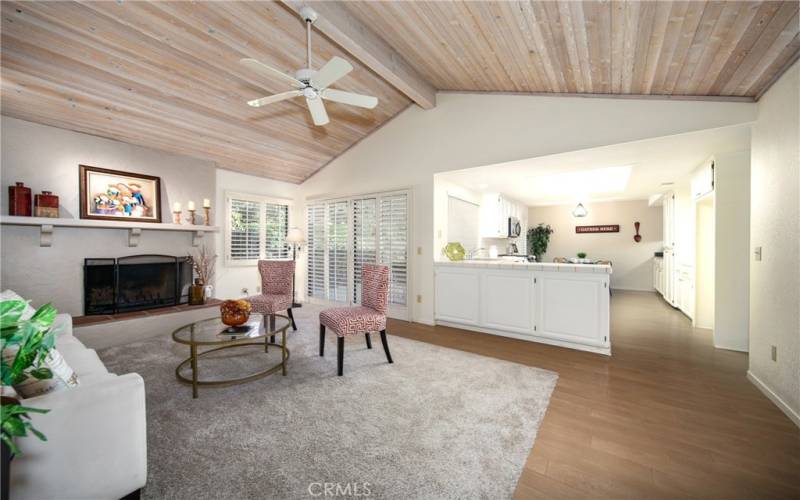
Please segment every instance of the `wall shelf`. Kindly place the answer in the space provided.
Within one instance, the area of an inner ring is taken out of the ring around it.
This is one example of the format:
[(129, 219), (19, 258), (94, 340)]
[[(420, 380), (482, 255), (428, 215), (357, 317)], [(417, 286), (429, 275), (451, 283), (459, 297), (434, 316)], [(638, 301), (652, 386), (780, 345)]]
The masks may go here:
[(168, 231), (180, 231), (193, 233), (193, 246), (199, 246), (206, 232), (212, 233), (219, 231), (219, 226), (213, 226), (166, 223), (151, 223), (120, 221), (111, 221), (80, 219), (10, 216), (1, 216), (0, 225), (10, 225), (33, 226), (40, 228), (40, 246), (45, 247), (52, 246), (54, 227), (128, 230), (129, 235), (128, 242), (131, 247), (137, 246), (143, 230)]

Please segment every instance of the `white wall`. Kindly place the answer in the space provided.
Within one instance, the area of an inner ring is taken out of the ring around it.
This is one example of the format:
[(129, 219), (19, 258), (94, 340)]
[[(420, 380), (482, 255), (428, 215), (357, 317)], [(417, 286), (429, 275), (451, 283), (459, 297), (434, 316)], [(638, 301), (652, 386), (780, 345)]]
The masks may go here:
[(412, 247), (413, 289), (409, 296), (421, 295), (421, 303), (413, 304), (412, 317), (415, 321), (433, 323), (433, 258), (438, 249), (434, 244), (435, 234), (433, 216), (433, 173), (442, 172), (693, 131), (751, 122), (755, 116), (755, 104), (745, 103), (586, 98), (444, 93), (437, 95), (437, 107), (427, 111), (412, 106), (332, 162), (301, 185), (299, 200), (404, 188), (413, 188), (414, 204)]
[(715, 220), (714, 195), (710, 194), (695, 203), (695, 219), (694, 224), (696, 231), (695, 240), (696, 244), (695, 281), (695, 293), (694, 326), (698, 328), (713, 329), (715, 320)]
[[(226, 265), (225, 260), (225, 238), (226, 224), (225, 215), (226, 199), (225, 195), (226, 191), (251, 194), (287, 200), (294, 206), (290, 213), (290, 227), (297, 225), (297, 217), (302, 217), (302, 211), (297, 210), (294, 198), (297, 194), (299, 185), (218, 169), (216, 173), (216, 209), (215, 217), (216, 223), (222, 230), (218, 239), (216, 247), (217, 261), (215, 287), (214, 295), (218, 298), (236, 298), (244, 296), (242, 289), (247, 288), (250, 296), (259, 292), (261, 283), (256, 265)], [(302, 289), (303, 280), (298, 280), (298, 289)]]
[[(61, 218), (79, 218), (79, 164), (160, 176), (162, 187), (162, 218), (169, 222), (171, 204), (177, 200), (185, 205), (190, 198), (200, 205), (203, 198), (214, 198), (215, 167), (212, 162), (171, 154), (129, 144), (2, 116), (2, 143), (0, 183), (0, 206), (4, 215), (8, 213), (7, 186), (21, 180), (37, 194), (46, 188), (59, 196)], [(59, 311), (83, 315), (83, 259), (89, 257), (115, 257), (150, 253), (186, 256), (192, 249), (192, 234), (163, 231), (142, 231), (139, 247), (128, 247), (126, 230), (55, 228), (53, 247), (39, 247), (39, 228), (3, 225), (1, 232), (2, 271), (0, 278), (2, 288), (12, 288), (38, 306), (51, 301)], [(213, 247), (215, 236), (207, 233), (209, 244)]]
[[(528, 218), (532, 228), (541, 223), (550, 224), (554, 231), (550, 238), (548, 249), (542, 258), (546, 263), (557, 257), (575, 257), (578, 252), (586, 252), (589, 258), (608, 260), (612, 261), (613, 269), (611, 280), (611, 288), (653, 291), (653, 262), (654, 252), (662, 250), (662, 222), (661, 207), (649, 207), (647, 200), (583, 203), (589, 214), (583, 218), (576, 218), (571, 215), (574, 205), (537, 206), (529, 208)], [(577, 234), (574, 227), (578, 225), (610, 225), (617, 223), (620, 227), (620, 233)], [(635, 233), (634, 222), (641, 222), (640, 228), (641, 242), (637, 243), (633, 240)]]
[(748, 351), (749, 306), (750, 185), (750, 151), (715, 155), (714, 228), (715, 232), (714, 295), (714, 347), (743, 351)]
[[(753, 126), (751, 157), (750, 270), (750, 334), (749, 347), (750, 377), (800, 426), (800, 116), (800, 100), (798, 96), (800, 85), (800, 63), (795, 63), (759, 101), (757, 120)], [(761, 246), (763, 252), (761, 261), (753, 261), (753, 248)], [(777, 346), (777, 361), (771, 361), (771, 346)]]

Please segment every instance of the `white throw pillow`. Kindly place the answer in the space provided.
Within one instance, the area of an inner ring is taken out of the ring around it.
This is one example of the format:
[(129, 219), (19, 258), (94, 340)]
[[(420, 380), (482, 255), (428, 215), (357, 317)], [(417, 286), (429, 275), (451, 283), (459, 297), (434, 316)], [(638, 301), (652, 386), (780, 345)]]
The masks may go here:
[(0, 292), (0, 302), (2, 302), (14, 300), (26, 302), (27, 306), (20, 319), (26, 320), (31, 318), (35, 313), (36, 309), (32, 307), (28, 301), (22, 297), (12, 290), (8, 289)]

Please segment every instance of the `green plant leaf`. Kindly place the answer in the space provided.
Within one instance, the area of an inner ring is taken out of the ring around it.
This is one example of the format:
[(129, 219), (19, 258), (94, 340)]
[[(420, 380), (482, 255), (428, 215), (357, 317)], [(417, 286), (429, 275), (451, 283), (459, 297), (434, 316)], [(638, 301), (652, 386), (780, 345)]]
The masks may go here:
[(42, 433), (33, 427), (32, 425), (28, 424), (28, 429), (38, 438), (42, 441), (47, 441), (47, 437)]
[(53, 374), (51, 370), (45, 367), (40, 367), (30, 371), (29, 374), (35, 378), (40, 380), (44, 380), (53, 378)]
[(1, 437), (3, 442), (8, 446), (11, 452), (16, 455), (20, 455), (21, 453), (20, 449), (16, 445), (14, 441), (12, 436), (2, 433)]
[(51, 302), (40, 307), (32, 317), (31, 317), (30, 321), (38, 324), (43, 327), (47, 327), (51, 326), (57, 314), (57, 310), (53, 307)]
[(19, 300), (10, 300), (6, 301), (0, 302), (0, 328), (5, 328), (13, 324), (17, 323), (27, 307), (27, 303)]
[(26, 436), (27, 432), (26, 427), (20, 416), (16, 415), (12, 415), (8, 417), (3, 419), (2, 424), (2, 429), (3, 433), (16, 437)]

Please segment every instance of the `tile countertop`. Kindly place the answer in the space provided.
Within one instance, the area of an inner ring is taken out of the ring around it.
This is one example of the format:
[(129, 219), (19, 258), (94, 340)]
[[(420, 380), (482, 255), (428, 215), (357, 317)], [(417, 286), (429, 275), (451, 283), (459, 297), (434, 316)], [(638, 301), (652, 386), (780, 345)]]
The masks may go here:
[(547, 271), (566, 272), (591, 273), (612, 274), (612, 268), (610, 265), (584, 264), (541, 263), (519, 262), (479, 260), (465, 260), (461, 261), (435, 261), (434, 266), (472, 267), (477, 268), (508, 269), (515, 269), (533, 271)]

